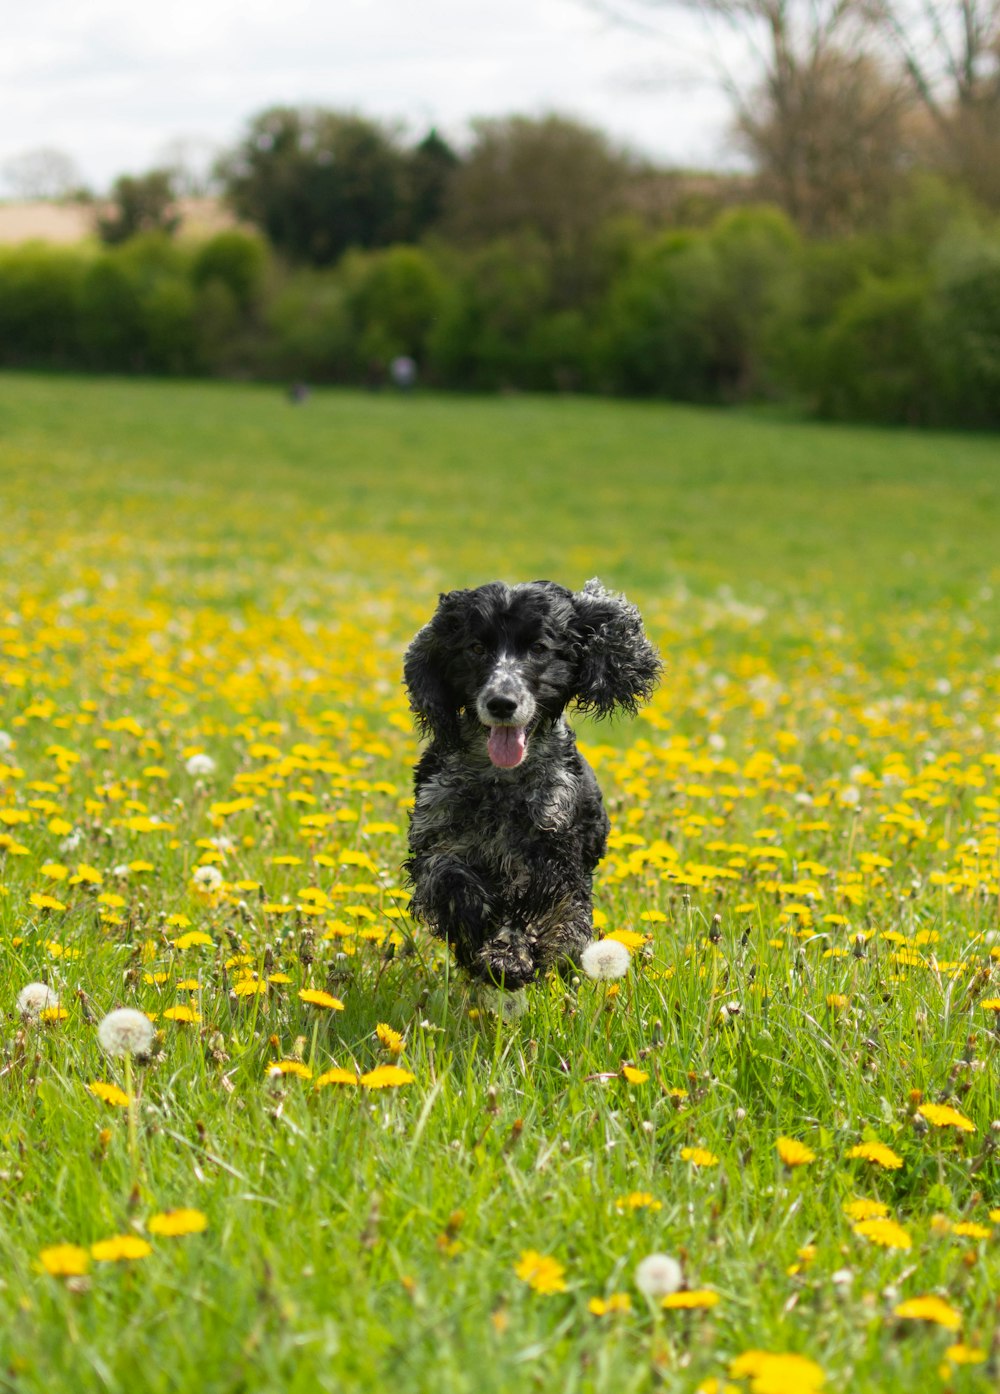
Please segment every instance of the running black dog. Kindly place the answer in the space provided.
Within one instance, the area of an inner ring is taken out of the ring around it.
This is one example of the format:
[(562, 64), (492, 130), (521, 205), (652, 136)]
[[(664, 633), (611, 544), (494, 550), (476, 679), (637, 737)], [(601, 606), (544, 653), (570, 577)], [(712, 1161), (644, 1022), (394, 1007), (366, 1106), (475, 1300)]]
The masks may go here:
[(459, 964), (477, 978), (511, 989), (522, 987), (551, 966), (571, 967), (592, 937), (592, 875), (605, 850), (609, 823), (594, 773), (579, 753), (563, 714), (568, 705), (604, 717), (619, 709), (633, 715), (654, 689), (662, 665), (634, 606), (593, 579), (578, 593), (546, 580), (512, 586), (499, 582), (442, 595), (435, 615), (413, 640), (405, 656), (404, 675), (414, 712), (431, 742), (416, 767), (407, 870), (414, 886), (412, 913), (453, 946)]

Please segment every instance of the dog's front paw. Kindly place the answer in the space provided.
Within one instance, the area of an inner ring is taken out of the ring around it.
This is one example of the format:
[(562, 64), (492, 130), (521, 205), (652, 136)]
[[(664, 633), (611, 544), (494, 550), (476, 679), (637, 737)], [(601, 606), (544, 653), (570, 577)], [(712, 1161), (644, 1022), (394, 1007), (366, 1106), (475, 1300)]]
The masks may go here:
[(536, 977), (537, 967), (530, 943), (523, 934), (509, 926), (503, 926), (479, 951), (476, 966), (479, 977), (493, 985), (503, 987), (509, 991), (523, 988)]

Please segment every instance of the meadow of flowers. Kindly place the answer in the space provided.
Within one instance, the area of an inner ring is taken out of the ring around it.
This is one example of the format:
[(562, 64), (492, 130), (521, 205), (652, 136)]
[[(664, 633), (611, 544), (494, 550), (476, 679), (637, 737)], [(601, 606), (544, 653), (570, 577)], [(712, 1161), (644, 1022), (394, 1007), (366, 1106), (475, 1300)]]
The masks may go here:
[[(997, 1280), (1000, 1275), (1000, 556), (994, 549), (1000, 454), (991, 440), (881, 435), (767, 420), (596, 403), (391, 401), (330, 393), (297, 410), (266, 389), (78, 383), (0, 379), (0, 945), (4, 1028), (0, 1078), (0, 1385), (19, 1390), (425, 1390), (671, 1390), (715, 1394), (994, 1389), (1000, 1377)], [(547, 574), (577, 586), (594, 573), (638, 600), (667, 662), (662, 689), (634, 724), (579, 727), (613, 815), (611, 846), (596, 881), (597, 975), (542, 982), (515, 1000), (471, 991), (410, 917), (402, 863), (415, 738), (399, 678), (402, 649), (444, 586)]]

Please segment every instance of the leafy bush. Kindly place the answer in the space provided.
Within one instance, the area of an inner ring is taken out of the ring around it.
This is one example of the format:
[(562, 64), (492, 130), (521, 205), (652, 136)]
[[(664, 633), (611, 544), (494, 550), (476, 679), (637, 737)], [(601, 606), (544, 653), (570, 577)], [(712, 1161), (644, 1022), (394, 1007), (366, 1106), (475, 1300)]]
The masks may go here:
[(598, 331), (598, 371), (601, 382), (614, 391), (695, 401), (712, 399), (716, 391), (715, 346), (711, 319), (719, 300), (721, 277), (716, 253), (702, 232), (668, 233), (644, 249), (612, 287)]
[(930, 314), (932, 340), (939, 369), (942, 414), (950, 421), (970, 426), (1000, 426), (1000, 246), (981, 243), (950, 249), (940, 265)]
[(923, 182), (888, 209), (882, 230), (840, 240), (804, 243), (783, 214), (768, 206), (728, 210), (705, 226), (652, 233), (631, 214), (609, 218), (582, 250), (525, 232), (463, 248), (438, 241), (350, 251), (330, 267), (298, 270), (285, 266), (261, 237), (232, 229), (192, 248), (161, 233), (143, 233), (113, 248), (64, 250), (30, 246), (0, 251), (0, 364), (126, 372), (209, 373), (333, 382), (380, 383), (391, 358), (405, 353), (421, 363), (421, 380), (451, 389), (597, 391), (722, 404), (770, 397), (802, 401), (824, 415), (889, 423), (1000, 426), (1000, 232), (965, 202), (950, 208), (942, 185)]
[(261, 369), (269, 375), (290, 378), (305, 378), (321, 381), (349, 380), (356, 370), (352, 322), (344, 288), (333, 273), (303, 271), (286, 280), (276, 291), (265, 307), (263, 315), (264, 345)]
[(396, 355), (407, 354), (418, 360), (425, 359), (428, 335), (443, 307), (445, 288), (441, 273), (426, 253), (417, 247), (397, 246), (382, 252), (350, 254), (343, 264), (341, 272), (348, 306), (357, 338), (356, 356), (361, 364), (387, 363)]
[(775, 369), (780, 361), (780, 344), (800, 311), (800, 242), (792, 223), (777, 208), (757, 207), (724, 212), (707, 234), (719, 274), (716, 298), (710, 312), (714, 359), (715, 393), (725, 400), (747, 400), (771, 393), (776, 388)]
[(196, 287), (201, 289), (217, 281), (228, 289), (240, 310), (246, 311), (258, 297), (262, 288), (267, 262), (267, 247), (259, 238), (239, 231), (227, 231), (218, 234), (201, 245), (195, 254), (192, 266), (192, 278)]
[(0, 252), (0, 362), (11, 365), (54, 366), (71, 365), (78, 356), (76, 329), (76, 308), (80, 285), (85, 273), (86, 261), (78, 252), (51, 248), (38, 244), (30, 244)]
[(845, 299), (822, 339), (820, 360), (824, 372), (817, 407), (825, 415), (898, 424), (922, 424), (933, 418), (935, 394), (932, 357), (929, 350), (926, 319), (928, 287), (926, 278), (906, 277), (869, 280)]
[(130, 273), (120, 256), (106, 255), (95, 260), (89, 267), (80, 284), (77, 302), (77, 331), (85, 366), (98, 370), (139, 371), (145, 366), (145, 341), (141, 300), (135, 275)]
[(441, 315), (428, 336), (428, 347), (432, 368), (439, 381), (456, 385), (486, 389), (527, 386), (531, 360), (529, 341), (532, 330), (549, 305), (550, 265), (546, 250), (536, 238), (522, 238), (500, 240), (451, 263), (452, 293), (442, 299)]

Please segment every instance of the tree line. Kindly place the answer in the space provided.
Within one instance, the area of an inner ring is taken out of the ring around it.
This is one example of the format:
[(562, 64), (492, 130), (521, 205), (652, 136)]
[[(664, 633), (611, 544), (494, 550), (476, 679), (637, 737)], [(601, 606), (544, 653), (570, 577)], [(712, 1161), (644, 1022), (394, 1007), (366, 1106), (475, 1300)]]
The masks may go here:
[(423, 383), (454, 389), (601, 392), (701, 402), (789, 401), (828, 416), (923, 424), (1000, 425), (1000, 221), (988, 194), (946, 170), (912, 164), (887, 176), (878, 201), (839, 199), (837, 225), (822, 232), (792, 199), (773, 196), (762, 176), (703, 176), (658, 170), (591, 128), (558, 116), (477, 122), (471, 148), (460, 155), (433, 131), (415, 143), (362, 116), (283, 106), (256, 115), (217, 169), (227, 198), (243, 225), (195, 246), (177, 237), (176, 185), (168, 170), (121, 180), (100, 224), (101, 243), (68, 250), (30, 246), (0, 251), (0, 363), (15, 366), (381, 384), (393, 356), (413, 357)]

